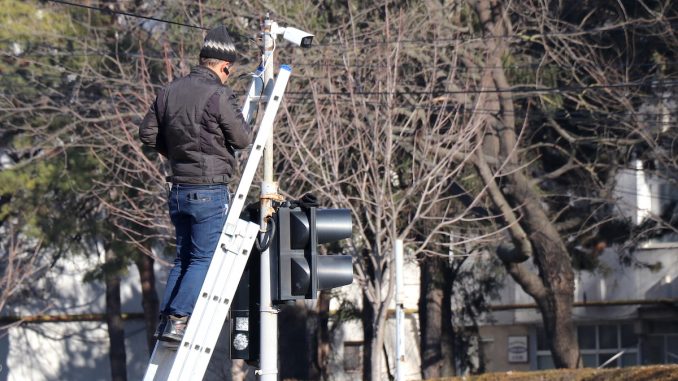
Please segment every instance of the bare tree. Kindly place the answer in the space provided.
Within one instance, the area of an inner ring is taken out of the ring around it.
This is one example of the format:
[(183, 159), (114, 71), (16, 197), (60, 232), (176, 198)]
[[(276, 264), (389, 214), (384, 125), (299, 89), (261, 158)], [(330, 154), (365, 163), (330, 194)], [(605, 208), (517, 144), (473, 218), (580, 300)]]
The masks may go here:
[[(675, 37), (669, 22), (674, 13), (667, 3), (606, 5), (590, 4), (575, 12), (556, 2), (504, 2), (491, 0), (446, 3), (455, 12), (447, 13), (433, 5), (407, 6), (388, 4), (347, 12), (345, 35), (324, 46), (312, 69), (301, 66), (313, 75), (295, 103), (289, 102), (287, 140), (281, 149), (287, 164), (282, 165), (284, 189), (310, 189), (336, 205), (352, 205), (359, 230), (352, 249), (358, 258), (356, 268), (371, 314), (366, 324), (366, 342), (372, 339), (367, 376), (374, 380), (379, 374), (382, 314), (393, 290), (389, 248), (396, 237), (408, 238), (414, 253), (437, 255), (453, 227), (475, 223), (475, 236), (460, 239), (466, 242), (503, 234), (492, 244), (509, 274), (539, 305), (557, 367), (576, 367), (579, 357), (572, 315), (575, 262), (600, 247), (600, 241), (611, 244), (630, 239), (628, 226), (615, 235), (604, 234), (625, 224), (614, 211), (615, 172), (637, 154), (674, 166), (667, 144), (673, 132), (643, 131), (638, 111), (643, 99), (642, 83), (651, 79), (659, 88), (672, 74), (662, 64), (665, 53), (674, 51)], [(628, 41), (638, 38), (637, 28), (663, 48), (656, 66), (662, 81), (627, 68), (642, 57), (637, 50), (629, 53)], [(522, 261), (531, 259), (536, 272)], [(601, 17), (586, 17), (600, 9)], [(312, 106), (301, 105), (311, 95)], [(402, 13), (392, 18), (394, 8)]]
[[(662, 160), (664, 149), (658, 149), (665, 137), (641, 131), (643, 123), (636, 118), (638, 101), (644, 98), (638, 84), (648, 79), (640, 72), (631, 73), (623, 67), (640, 58), (629, 44), (639, 27), (660, 46), (673, 46), (675, 39), (662, 32), (670, 13), (666, 3), (659, 2), (649, 6), (620, 3), (612, 6), (591, 4), (574, 12), (561, 4), (541, 1), (514, 3), (489, 0), (467, 2), (480, 21), (477, 30), (485, 36), (480, 44), (467, 39), (470, 49), (460, 52), (460, 61), (466, 68), (479, 67), (478, 73), (465, 79), (475, 81), (478, 92), (465, 107), (486, 112), (474, 112), (469, 121), (483, 127), (475, 139), (481, 147), (472, 154), (472, 163), (494, 207), (501, 212), (500, 222), (506, 226), (512, 242), (500, 245), (496, 252), (510, 275), (538, 304), (550, 344), (556, 367), (579, 366), (579, 355), (572, 315), (574, 296), (574, 259), (582, 255), (592, 255), (602, 246), (629, 240), (629, 230), (618, 214), (613, 213), (616, 200), (612, 197), (616, 174), (636, 153)], [(535, 72), (525, 75), (535, 92), (524, 92), (513, 84), (523, 73), (510, 71), (505, 65), (506, 57), (534, 64)], [(522, 262), (531, 258), (538, 272), (534, 273)], [(561, 93), (554, 96), (554, 91), (539, 92), (539, 88), (554, 88)], [(566, 116), (552, 109), (555, 100)], [(574, 121), (571, 115), (578, 112), (584, 115)], [(600, 17), (586, 18), (596, 11), (600, 11)], [(642, 146), (656, 148), (649, 151)]]
[[(458, 123), (458, 110), (438, 101), (430, 90), (451, 77), (439, 68), (448, 57), (435, 50), (419, 57), (415, 49), (400, 50), (405, 31), (411, 32), (426, 24), (427, 15), (418, 8), (393, 15), (389, 5), (375, 9), (382, 17), (367, 18), (363, 15), (350, 18), (348, 31), (337, 43), (323, 47), (323, 56), (341, 57), (342, 63), (319, 63), (312, 82), (301, 85), (312, 91), (290, 92), (292, 99), (287, 101), (285, 127), (277, 130), (282, 143), (277, 146), (283, 158), (280, 164), (282, 190), (306, 190), (319, 194), (326, 206), (350, 207), (356, 228), (352, 244), (347, 250), (354, 255), (358, 282), (364, 293), (364, 328), (366, 345), (364, 367), (365, 379), (379, 380), (382, 374), (384, 330), (387, 309), (394, 293), (394, 276), (392, 262), (392, 246), (396, 238), (405, 238), (413, 254), (425, 256), (447, 255), (433, 245), (443, 241), (448, 248), (450, 229), (467, 215), (469, 208), (458, 202), (458, 195), (450, 189), (465, 164), (462, 152), (474, 151), (469, 142), (478, 129), (478, 125)], [(402, 67), (407, 67), (415, 77), (426, 79), (422, 95), (399, 94), (417, 86), (403, 76)], [(388, 43), (370, 43), (369, 38), (358, 34), (358, 24), (371, 31), (379, 30)], [(426, 232), (420, 231), (425, 220)]]

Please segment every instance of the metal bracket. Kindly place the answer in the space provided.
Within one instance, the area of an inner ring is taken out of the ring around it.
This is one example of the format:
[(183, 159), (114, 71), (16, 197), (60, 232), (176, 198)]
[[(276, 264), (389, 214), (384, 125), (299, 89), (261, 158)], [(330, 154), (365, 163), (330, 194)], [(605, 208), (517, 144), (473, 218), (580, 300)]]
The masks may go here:
[(266, 313), (279, 314), (280, 310), (276, 308), (260, 308), (259, 312)]
[(258, 369), (256, 370), (255, 371), (255, 375), (262, 376), (260, 375), (278, 374), (278, 369), (270, 370), (266, 370)]

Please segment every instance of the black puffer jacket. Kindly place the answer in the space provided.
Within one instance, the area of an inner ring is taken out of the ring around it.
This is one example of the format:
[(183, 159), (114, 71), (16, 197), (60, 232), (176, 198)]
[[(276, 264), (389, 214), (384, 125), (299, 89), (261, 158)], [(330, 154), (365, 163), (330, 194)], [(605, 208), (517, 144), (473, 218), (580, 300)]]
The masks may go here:
[(173, 173), (167, 180), (174, 183), (203, 184), (228, 182), (236, 164), (235, 150), (247, 147), (250, 142), (251, 128), (245, 121), (232, 91), (229, 87), (222, 85), (217, 75), (208, 67), (198, 66), (193, 68), (190, 74), (174, 81), (158, 93), (157, 97), (139, 128), (139, 136), (141, 141), (169, 159)]

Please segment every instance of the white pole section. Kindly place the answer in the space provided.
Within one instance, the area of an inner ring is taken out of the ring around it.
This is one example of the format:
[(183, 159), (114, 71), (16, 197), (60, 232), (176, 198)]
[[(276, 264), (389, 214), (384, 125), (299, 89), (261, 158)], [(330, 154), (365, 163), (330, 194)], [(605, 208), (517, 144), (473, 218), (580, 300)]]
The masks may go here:
[[(278, 381), (278, 352), (277, 309), (272, 305), (271, 286), (271, 266), (269, 249), (261, 253), (260, 271), (260, 368), (257, 373), (260, 381)], [(271, 199), (266, 197), (267, 194), (277, 194), (277, 185), (273, 180), (273, 131), (272, 129), (264, 148), (264, 177), (261, 189), (261, 230), (267, 230), (267, 221), (265, 220), (272, 205)], [(276, 36), (271, 34), (271, 27), (273, 23), (267, 15), (263, 26), (264, 28), (263, 34), (264, 52), (262, 59), (262, 65), (264, 69), (264, 91), (262, 95), (269, 97), (272, 92), (274, 81), (274, 45)]]
[(404, 345), (404, 323), (403, 286), (403, 240), (397, 239), (394, 245), (395, 266), (396, 280), (396, 298), (395, 302), (396, 306), (396, 326), (395, 339), (396, 355), (395, 368), (396, 366), (395, 377), (395, 381), (402, 381), (404, 377), (402, 366), (405, 360)]

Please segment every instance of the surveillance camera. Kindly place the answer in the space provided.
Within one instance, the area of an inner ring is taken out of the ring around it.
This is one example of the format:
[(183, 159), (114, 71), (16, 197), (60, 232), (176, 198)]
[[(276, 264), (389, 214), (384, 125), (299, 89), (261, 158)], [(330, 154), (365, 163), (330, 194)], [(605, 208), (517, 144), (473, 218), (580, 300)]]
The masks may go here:
[(290, 27), (286, 27), (283, 34), (283, 38), (290, 42), (291, 42), (303, 48), (307, 48), (311, 46), (312, 40), (314, 35), (308, 33), (296, 28)]

